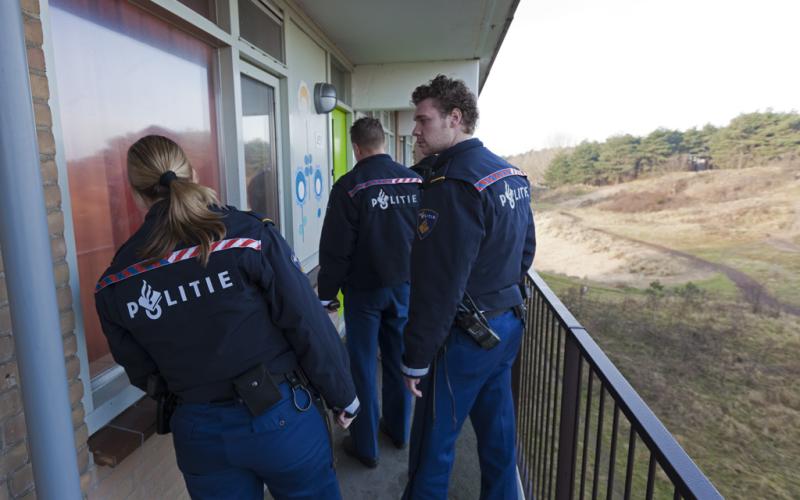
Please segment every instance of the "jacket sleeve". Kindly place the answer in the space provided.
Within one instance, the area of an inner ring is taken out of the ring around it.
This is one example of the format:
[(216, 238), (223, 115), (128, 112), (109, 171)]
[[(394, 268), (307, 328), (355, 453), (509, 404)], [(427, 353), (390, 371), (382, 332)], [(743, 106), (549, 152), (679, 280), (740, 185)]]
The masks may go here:
[(482, 201), (478, 192), (469, 184), (459, 181), (444, 181), (427, 189), (424, 193), (418, 219), (417, 235), (412, 246), (411, 267), (411, 286), (409, 318), (404, 334), (404, 351), (402, 371), (408, 377), (420, 377), (425, 375), (438, 350), (445, 341), (455, 317), (457, 306), (463, 296), (466, 285), (485, 233), (484, 227)]
[(115, 361), (124, 368), (131, 384), (146, 392), (148, 376), (158, 372), (158, 368), (152, 358), (136, 340), (130, 332), (113, 319), (114, 313), (113, 305), (106, 293), (101, 292), (95, 295), (95, 303), (97, 312), (103, 332), (107, 339), (111, 353)]
[(525, 283), (525, 278), (528, 271), (532, 265), (535, 254), (536, 246), (535, 225), (532, 210), (528, 204), (528, 211), (529, 221), (526, 232), (524, 243), (521, 270), (521, 283)]
[(348, 356), (344, 345), (314, 292), (306, 276), (300, 269), (299, 262), (286, 242), (273, 227), (264, 227), (261, 238), (262, 242), (261, 263), (258, 271), (260, 283), (265, 291), (272, 321), (279, 327), (297, 355), (300, 365), (312, 383), (335, 411), (345, 410), (353, 415), (359, 407), (351, 375)]
[(318, 276), (318, 284), (319, 300), (333, 300), (342, 286), (346, 277), (354, 251), (358, 235), (358, 211), (352, 200), (346, 192), (339, 184), (335, 184), (332, 188), (320, 238), (320, 270)]

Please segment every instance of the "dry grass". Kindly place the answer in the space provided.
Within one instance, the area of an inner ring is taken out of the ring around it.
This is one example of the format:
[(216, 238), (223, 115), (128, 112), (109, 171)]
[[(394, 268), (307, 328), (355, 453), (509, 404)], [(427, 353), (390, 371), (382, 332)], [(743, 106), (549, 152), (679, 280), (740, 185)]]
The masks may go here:
[[(737, 170), (669, 173), (660, 177), (605, 187), (574, 186), (550, 191), (536, 199), (538, 248), (534, 268), (562, 275), (547, 280), (693, 458), (727, 498), (800, 498), (800, 384), (800, 317), (761, 307), (751, 296), (749, 304), (721, 269), (740, 271), (788, 306), (800, 306), (800, 165), (793, 163)], [(668, 289), (692, 281), (703, 292), (690, 303), (669, 293), (643, 293), (656, 279)], [(590, 291), (581, 295), (577, 283)], [(676, 256), (676, 250), (691, 258)]]
[(582, 293), (578, 287), (564, 288), (565, 281), (552, 283), (557, 292), (652, 409), (726, 498), (800, 498), (800, 481), (796, 473), (800, 463), (800, 386), (788, 382), (800, 377), (800, 319), (793, 317), (772, 317), (750, 314), (746, 306), (735, 302), (715, 300), (707, 295), (699, 302), (671, 296), (623, 296), (614, 298), (591, 287)]

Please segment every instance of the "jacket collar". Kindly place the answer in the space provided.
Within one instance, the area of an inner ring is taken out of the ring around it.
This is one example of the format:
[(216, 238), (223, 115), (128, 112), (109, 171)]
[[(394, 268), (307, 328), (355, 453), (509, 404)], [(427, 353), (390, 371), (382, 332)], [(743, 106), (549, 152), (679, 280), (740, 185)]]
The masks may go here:
[(387, 159), (391, 160), (390, 154), (377, 154), (364, 158), (355, 164), (354, 169), (367, 164), (374, 161), (386, 160)]
[(478, 138), (471, 138), (454, 145), (440, 153), (434, 166), (435, 170), (446, 164), (451, 159), (458, 154), (471, 149), (484, 146)]

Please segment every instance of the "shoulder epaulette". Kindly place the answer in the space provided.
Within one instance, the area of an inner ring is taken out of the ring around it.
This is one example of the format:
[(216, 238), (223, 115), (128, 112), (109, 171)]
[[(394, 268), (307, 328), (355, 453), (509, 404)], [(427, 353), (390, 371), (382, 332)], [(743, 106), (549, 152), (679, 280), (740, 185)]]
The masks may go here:
[(439, 176), (434, 178), (426, 180), (423, 185), (423, 188), (430, 186), (430, 185), (438, 183), (447, 179), (446, 178), (445, 176)]
[(518, 169), (512, 167), (496, 171), (482, 178), (473, 184), (473, 185), (479, 192), (484, 190), (496, 182), (508, 176), (515, 176), (528, 177), (525, 173)]

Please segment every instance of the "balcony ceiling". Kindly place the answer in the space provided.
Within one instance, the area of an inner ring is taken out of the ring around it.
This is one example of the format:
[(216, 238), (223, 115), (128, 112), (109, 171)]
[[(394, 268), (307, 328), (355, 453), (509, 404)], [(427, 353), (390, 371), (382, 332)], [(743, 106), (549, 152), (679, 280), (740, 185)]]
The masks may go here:
[(389, 63), (476, 59), (480, 60), (480, 86), (482, 86), (520, 0), (357, 0), (334, 1), (328, 0), (296, 0), (299, 5), (355, 65)]

